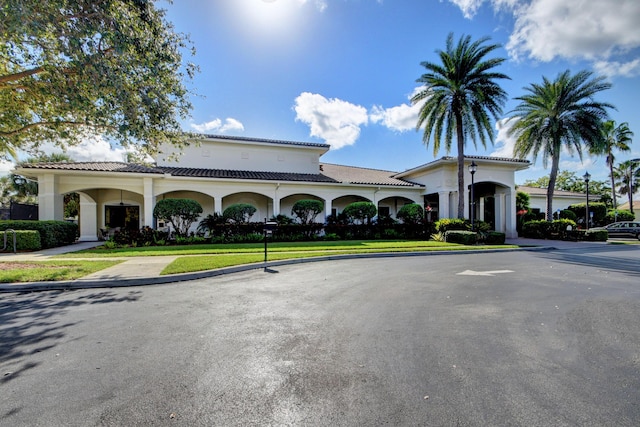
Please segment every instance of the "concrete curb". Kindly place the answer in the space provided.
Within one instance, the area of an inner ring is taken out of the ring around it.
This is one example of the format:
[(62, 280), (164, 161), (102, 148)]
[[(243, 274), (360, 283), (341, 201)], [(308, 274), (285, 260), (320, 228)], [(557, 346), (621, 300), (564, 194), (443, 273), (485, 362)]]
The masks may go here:
[(236, 266), (190, 273), (129, 279), (113, 279), (87, 280), (79, 279), (71, 281), (47, 282), (35, 282), (8, 284), (0, 284), (0, 293), (12, 293), (59, 290), (68, 290), (102, 288), (129, 287), (156, 285), (202, 279), (241, 272), (279, 266), (314, 262), (347, 260), (352, 259), (382, 258), (424, 256), (451, 255), (507, 252), (524, 251), (541, 251), (556, 250), (557, 248), (549, 246), (539, 246), (535, 247), (526, 247), (502, 249), (464, 250), (405, 252), (396, 252), (357, 254), (334, 255), (273, 261)]

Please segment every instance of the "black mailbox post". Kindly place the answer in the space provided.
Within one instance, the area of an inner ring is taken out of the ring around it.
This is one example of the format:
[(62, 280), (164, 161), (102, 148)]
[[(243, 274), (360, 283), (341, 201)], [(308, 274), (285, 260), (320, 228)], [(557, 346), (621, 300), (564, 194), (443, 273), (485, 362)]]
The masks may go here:
[(264, 224), (264, 261), (266, 264), (267, 260), (267, 246), (268, 236), (271, 236), (278, 225), (277, 222), (273, 221), (268, 221), (265, 217)]

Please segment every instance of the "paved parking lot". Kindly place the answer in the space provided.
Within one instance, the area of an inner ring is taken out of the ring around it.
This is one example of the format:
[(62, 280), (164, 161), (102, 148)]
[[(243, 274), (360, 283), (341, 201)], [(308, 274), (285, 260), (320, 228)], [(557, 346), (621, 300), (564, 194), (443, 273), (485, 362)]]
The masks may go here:
[(640, 280), (639, 246), (602, 246), (551, 251), (355, 260), (294, 265), (175, 284), (146, 287), (1, 295), (0, 307), (0, 425), (343, 425), (406, 425), (635, 426), (640, 424)]

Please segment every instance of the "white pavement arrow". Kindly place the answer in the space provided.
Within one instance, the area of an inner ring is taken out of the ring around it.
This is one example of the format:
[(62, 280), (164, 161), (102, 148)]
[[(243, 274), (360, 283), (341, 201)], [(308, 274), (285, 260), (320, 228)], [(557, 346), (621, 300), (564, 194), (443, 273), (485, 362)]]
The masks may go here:
[(496, 274), (511, 273), (515, 272), (511, 270), (506, 270), (484, 271), (480, 271), (466, 270), (464, 271), (456, 274), (459, 275), (482, 276), (493, 276)]

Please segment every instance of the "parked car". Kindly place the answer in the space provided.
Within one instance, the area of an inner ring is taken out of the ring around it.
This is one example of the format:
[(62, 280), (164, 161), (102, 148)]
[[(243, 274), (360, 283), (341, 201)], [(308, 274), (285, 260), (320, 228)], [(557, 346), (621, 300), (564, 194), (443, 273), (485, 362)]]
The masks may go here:
[(592, 230), (598, 229), (602, 229), (607, 230), (610, 237), (632, 237), (640, 239), (640, 222), (616, 222), (607, 225), (603, 227), (593, 228)]

